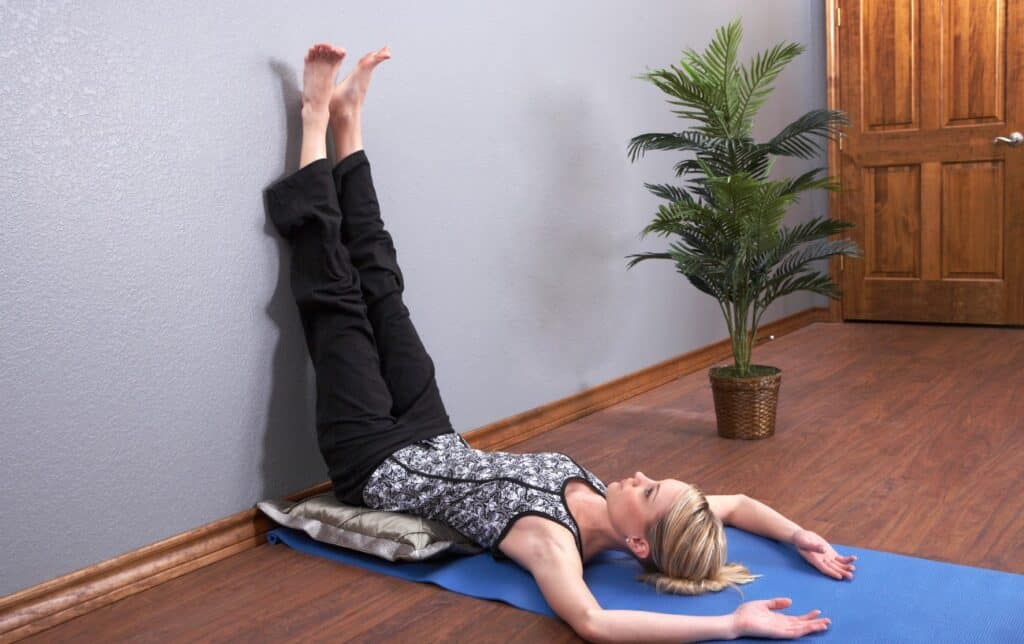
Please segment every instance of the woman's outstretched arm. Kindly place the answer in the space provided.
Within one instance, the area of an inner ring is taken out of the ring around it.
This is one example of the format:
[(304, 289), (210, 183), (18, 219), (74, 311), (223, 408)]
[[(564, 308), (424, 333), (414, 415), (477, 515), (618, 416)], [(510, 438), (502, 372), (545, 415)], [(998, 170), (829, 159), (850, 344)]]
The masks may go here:
[(800, 526), (764, 503), (745, 495), (739, 495), (739, 501), (731, 511), (728, 523), (735, 527), (782, 542), (792, 544), (794, 534), (801, 530)]
[(852, 563), (857, 559), (854, 555), (842, 556), (816, 532), (806, 530), (759, 501), (743, 495), (714, 496), (708, 495), (708, 504), (723, 522), (786, 544), (792, 544), (797, 547), (797, 552), (813, 566), (828, 576), (840, 579), (852, 579), (856, 566)]
[(583, 638), (593, 642), (695, 642), (707, 640), (726, 640), (748, 635), (793, 638), (826, 629), (829, 620), (819, 617), (820, 611), (815, 610), (801, 616), (786, 615), (775, 611), (790, 606), (790, 598), (777, 598), (743, 603), (733, 613), (714, 616), (691, 616), (632, 610), (605, 610), (598, 603), (583, 580), (581, 560), (572, 537), (566, 532), (560, 539), (533, 535), (505, 540), (501, 547), (503, 552), (532, 573), (541, 591), (551, 608)]

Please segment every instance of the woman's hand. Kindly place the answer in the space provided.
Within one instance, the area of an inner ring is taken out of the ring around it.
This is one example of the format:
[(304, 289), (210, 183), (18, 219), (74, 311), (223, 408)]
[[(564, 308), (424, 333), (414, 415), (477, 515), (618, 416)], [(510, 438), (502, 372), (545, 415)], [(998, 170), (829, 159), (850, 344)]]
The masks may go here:
[(852, 563), (857, 556), (840, 556), (829, 543), (815, 532), (801, 529), (793, 534), (793, 543), (801, 555), (816, 568), (825, 574), (840, 580), (847, 578), (852, 580), (855, 567)]
[(767, 600), (759, 600), (742, 603), (733, 613), (734, 631), (737, 637), (753, 636), (780, 639), (800, 638), (807, 633), (825, 631), (832, 620), (826, 618), (817, 618), (821, 611), (816, 609), (801, 616), (792, 616), (771, 611), (789, 607), (793, 600), (787, 597), (780, 597)]

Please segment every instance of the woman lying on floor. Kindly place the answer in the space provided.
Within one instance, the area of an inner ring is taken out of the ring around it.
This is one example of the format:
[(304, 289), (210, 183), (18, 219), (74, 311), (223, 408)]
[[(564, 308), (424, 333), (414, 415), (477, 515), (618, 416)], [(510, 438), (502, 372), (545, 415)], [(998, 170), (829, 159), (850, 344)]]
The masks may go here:
[[(819, 535), (802, 529), (770, 508), (743, 495), (705, 496), (696, 486), (673, 479), (653, 480), (640, 473), (607, 486), (568, 456), (558, 453), (515, 454), (472, 449), (453, 429), (437, 388), (432, 360), (424, 348), (402, 300), (404, 281), (390, 234), (384, 228), (361, 136), (361, 111), (372, 71), (391, 55), (387, 48), (365, 55), (342, 83), (334, 84), (345, 50), (326, 44), (316, 44), (305, 57), (302, 99), (303, 134), (299, 168), (268, 189), (268, 205), (275, 227), (292, 244), (291, 283), (316, 376), (318, 442), (338, 499), (344, 503), (413, 514), (444, 522), (500, 557), (508, 557), (531, 572), (550, 607), (585, 639), (607, 641), (671, 641), (736, 638), (742, 636), (795, 637), (826, 629), (829, 622), (817, 609), (796, 617), (773, 611), (790, 606), (790, 598), (745, 602), (730, 615), (688, 616), (626, 610), (603, 610), (584, 583), (583, 564), (605, 548), (630, 551), (648, 572), (643, 578), (663, 590), (685, 594), (712, 592), (755, 579), (743, 565), (726, 562), (725, 521), (742, 514), (744, 527), (793, 544), (813, 566), (836, 579), (852, 578), (852, 557), (842, 557)], [(327, 159), (326, 139), (329, 125), (339, 161), (334, 167)]]

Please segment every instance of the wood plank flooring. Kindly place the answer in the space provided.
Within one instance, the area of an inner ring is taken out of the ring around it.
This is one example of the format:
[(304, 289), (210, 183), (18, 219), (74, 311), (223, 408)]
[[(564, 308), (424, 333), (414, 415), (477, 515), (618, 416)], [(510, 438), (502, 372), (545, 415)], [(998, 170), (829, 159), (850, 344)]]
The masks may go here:
[[(655, 478), (672, 477), (697, 484), (707, 493), (747, 493), (833, 542), (1024, 574), (1024, 329), (876, 323), (816, 323), (754, 349), (754, 363), (779, 366), (783, 371), (776, 435), (770, 440), (748, 442), (718, 439), (706, 368), (508, 449), (512, 451), (565, 451), (606, 481), (640, 470)], [(284, 546), (262, 545), (33, 636), (26, 642), (189, 641), (241, 642), (378, 641), (570, 642), (580, 640), (563, 623), (494, 602), (484, 601), (299, 554)]]

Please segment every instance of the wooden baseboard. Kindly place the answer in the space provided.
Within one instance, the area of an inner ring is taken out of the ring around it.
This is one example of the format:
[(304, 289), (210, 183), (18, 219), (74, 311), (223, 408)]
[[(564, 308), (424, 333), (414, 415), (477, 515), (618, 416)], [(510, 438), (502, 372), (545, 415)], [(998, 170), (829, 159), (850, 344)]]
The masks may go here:
[[(157, 585), (265, 542), (265, 534), (277, 526), (254, 507), (203, 526), (23, 590), (0, 599), (0, 642), (15, 641)], [(496, 450), (506, 448), (728, 358), (731, 354), (731, 343), (727, 339), (466, 433), (464, 437), (474, 448)], [(812, 308), (760, 327), (758, 345), (772, 336), (779, 337), (815, 322), (828, 322), (828, 308)], [(295, 500), (330, 490), (328, 481), (286, 497)]]

